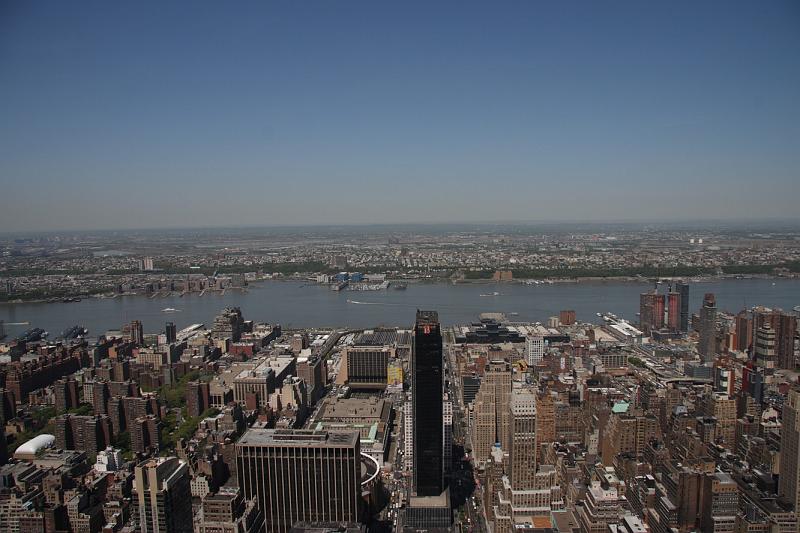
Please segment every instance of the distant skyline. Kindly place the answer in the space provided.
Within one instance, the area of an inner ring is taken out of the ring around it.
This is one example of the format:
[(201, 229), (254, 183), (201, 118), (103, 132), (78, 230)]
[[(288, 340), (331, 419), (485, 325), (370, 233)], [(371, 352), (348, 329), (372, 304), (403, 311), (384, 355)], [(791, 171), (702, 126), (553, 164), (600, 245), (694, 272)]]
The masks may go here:
[(796, 2), (529, 2), (353, 2), (217, 3), (4, 2), (0, 11), (0, 232), (181, 227), (318, 225), (473, 222), (641, 221), (798, 219), (800, 211), (800, 5)]
[(230, 233), (237, 235), (256, 235), (261, 234), (290, 235), (296, 233), (324, 234), (329, 233), (341, 234), (362, 233), (369, 235), (391, 235), (411, 233), (510, 232), (529, 231), (533, 233), (608, 233), (613, 234), (618, 232), (654, 230), (694, 232), (700, 234), (717, 231), (730, 232), (774, 233), (789, 233), (800, 232), (800, 217), (794, 218), (756, 219), (658, 220), (654, 219), (618, 221), (577, 220), (507, 221), (452, 221), (436, 223), (365, 223), (260, 225), (174, 226), (121, 228), (117, 227), (58, 230), (49, 229), (37, 230), (0, 231), (0, 239), (64, 235), (101, 235), (107, 233), (134, 236), (160, 232), (173, 235), (192, 234), (222, 235)]

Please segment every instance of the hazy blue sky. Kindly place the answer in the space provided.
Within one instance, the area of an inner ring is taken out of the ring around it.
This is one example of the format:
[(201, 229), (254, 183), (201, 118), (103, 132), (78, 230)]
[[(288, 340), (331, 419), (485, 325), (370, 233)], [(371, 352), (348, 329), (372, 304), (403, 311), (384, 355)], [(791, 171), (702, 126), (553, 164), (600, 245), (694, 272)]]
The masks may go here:
[(800, 217), (800, 2), (644, 2), (411, 2), (287, 1), (278, 3), (6, 1), (0, 5), (0, 230), (287, 224), (592, 219)]

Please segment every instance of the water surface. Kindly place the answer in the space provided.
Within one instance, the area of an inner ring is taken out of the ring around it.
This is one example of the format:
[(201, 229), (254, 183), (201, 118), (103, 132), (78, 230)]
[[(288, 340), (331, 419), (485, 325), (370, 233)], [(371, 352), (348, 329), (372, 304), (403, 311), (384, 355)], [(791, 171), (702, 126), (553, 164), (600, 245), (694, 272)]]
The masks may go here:
[[(595, 321), (597, 312), (610, 312), (635, 321), (639, 303), (639, 294), (652, 286), (646, 283), (611, 281), (597, 281), (546, 285), (411, 283), (406, 290), (332, 292), (328, 287), (298, 282), (269, 281), (250, 286), (245, 293), (231, 290), (223, 294), (208, 292), (203, 296), (195, 295), (150, 298), (138, 296), (103, 299), (89, 298), (76, 303), (29, 303), (0, 305), (0, 319), (9, 322), (31, 321), (31, 326), (6, 326), (7, 333), (15, 334), (29, 327), (40, 327), (55, 335), (72, 325), (83, 325), (96, 335), (135, 319), (142, 320), (147, 332), (159, 332), (166, 321), (174, 321), (179, 329), (193, 323), (209, 324), (221, 308), (228, 306), (240, 306), (246, 319), (276, 323), (289, 327), (314, 326), (369, 327), (381, 325), (411, 325), (417, 308), (437, 310), (444, 324), (465, 323), (475, 320), (480, 312), (518, 313), (510, 318), (523, 321), (545, 321), (563, 309), (574, 309), (579, 320)], [(693, 283), (690, 289), (690, 311), (698, 312), (704, 292), (714, 292), (721, 310), (735, 311), (758, 304), (789, 309), (800, 304), (800, 279), (732, 279)], [(174, 313), (161, 312), (166, 308), (180, 309)]]

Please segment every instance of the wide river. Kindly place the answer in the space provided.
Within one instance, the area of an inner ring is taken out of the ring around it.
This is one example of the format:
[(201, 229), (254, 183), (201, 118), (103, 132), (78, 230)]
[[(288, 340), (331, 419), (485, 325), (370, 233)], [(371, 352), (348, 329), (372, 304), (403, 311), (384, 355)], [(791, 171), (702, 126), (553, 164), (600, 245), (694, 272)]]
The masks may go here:
[[(174, 321), (179, 329), (193, 323), (210, 324), (216, 314), (225, 306), (240, 306), (246, 319), (282, 324), (286, 327), (319, 326), (372, 327), (382, 325), (411, 325), (417, 308), (437, 310), (444, 324), (465, 323), (475, 320), (480, 312), (518, 313), (510, 318), (522, 321), (542, 321), (564, 309), (575, 309), (578, 319), (593, 321), (597, 312), (611, 312), (635, 322), (639, 303), (639, 294), (652, 286), (646, 283), (611, 281), (591, 281), (542, 285), (502, 284), (409, 283), (407, 290), (361, 291), (331, 291), (328, 287), (298, 282), (267, 281), (252, 285), (244, 292), (232, 290), (223, 295), (209, 292), (202, 296), (196, 295), (149, 298), (137, 296), (102, 299), (89, 298), (77, 303), (25, 303), (0, 305), (0, 319), (7, 323), (30, 322), (30, 326), (6, 325), (7, 334), (14, 335), (30, 327), (42, 327), (55, 337), (68, 326), (81, 325), (89, 328), (91, 337), (135, 319), (143, 321), (146, 333), (161, 331), (165, 321)], [(746, 306), (763, 305), (789, 310), (800, 304), (800, 279), (731, 279), (692, 283), (690, 290), (690, 311), (697, 312), (705, 292), (714, 292), (720, 309), (735, 312)], [(162, 312), (166, 308), (175, 308), (177, 312)]]

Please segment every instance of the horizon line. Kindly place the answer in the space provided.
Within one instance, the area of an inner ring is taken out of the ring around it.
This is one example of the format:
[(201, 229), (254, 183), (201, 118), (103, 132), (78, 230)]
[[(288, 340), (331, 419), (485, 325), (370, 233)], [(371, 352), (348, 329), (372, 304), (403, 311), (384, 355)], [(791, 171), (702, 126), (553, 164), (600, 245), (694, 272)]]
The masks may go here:
[(800, 216), (795, 217), (711, 218), (659, 219), (526, 219), (467, 221), (454, 221), (384, 222), (376, 223), (370, 222), (314, 223), (270, 224), (199, 225), (195, 226), (181, 225), (104, 228), (97, 227), (93, 228), (85, 227), (62, 229), (41, 229), (0, 231), (0, 235), (9, 236), (28, 234), (48, 234), (94, 232), (128, 232), (165, 230), (170, 231), (232, 230), (275, 229), (340, 227), (351, 228), (383, 228), (395, 226), (404, 227), (469, 226), (527, 226), (582, 225), (586, 224), (609, 225), (690, 225), (736, 224), (740, 225), (753, 224), (796, 224), (800, 226)]

